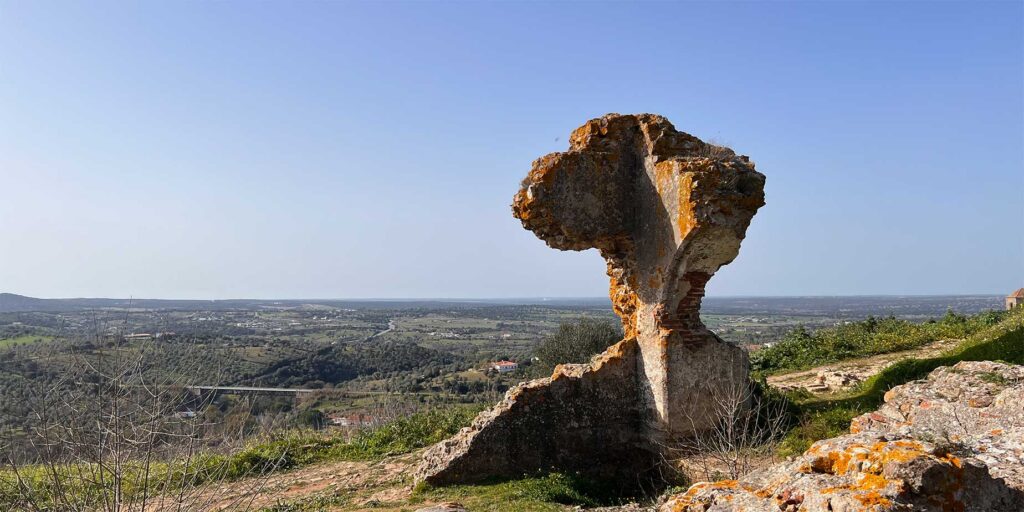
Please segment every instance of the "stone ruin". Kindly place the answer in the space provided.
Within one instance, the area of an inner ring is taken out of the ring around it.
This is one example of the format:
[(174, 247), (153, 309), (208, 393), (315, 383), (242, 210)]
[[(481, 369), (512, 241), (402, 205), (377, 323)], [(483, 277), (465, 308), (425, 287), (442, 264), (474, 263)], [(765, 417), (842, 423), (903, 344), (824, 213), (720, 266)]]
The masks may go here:
[(613, 308), (622, 320), (625, 338), (585, 365), (558, 365), (550, 377), (523, 383), (511, 389), (498, 405), (480, 414), (469, 428), (427, 450), (415, 478), (436, 485), (473, 482), (493, 477), (515, 477), (542, 470), (574, 471), (599, 479), (641, 485), (662, 469), (666, 445), (712, 427), (721, 419), (708, 398), (746, 384), (750, 365), (743, 349), (723, 341), (703, 325), (698, 314), (706, 283), (720, 267), (734, 260), (752, 217), (764, 203), (764, 177), (746, 157), (678, 131), (666, 118), (652, 114), (629, 115), (610, 114), (587, 122), (571, 134), (569, 151), (546, 155), (535, 161), (512, 204), (513, 215), (551, 247), (561, 250), (598, 249), (606, 260)]

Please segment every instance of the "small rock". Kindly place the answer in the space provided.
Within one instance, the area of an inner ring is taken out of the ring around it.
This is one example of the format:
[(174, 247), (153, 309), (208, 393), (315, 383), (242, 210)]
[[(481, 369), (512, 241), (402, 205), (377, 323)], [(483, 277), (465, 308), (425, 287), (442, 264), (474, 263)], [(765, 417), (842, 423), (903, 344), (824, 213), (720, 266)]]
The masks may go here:
[(462, 504), (451, 502), (437, 504), (423, 508), (418, 509), (414, 512), (469, 512)]

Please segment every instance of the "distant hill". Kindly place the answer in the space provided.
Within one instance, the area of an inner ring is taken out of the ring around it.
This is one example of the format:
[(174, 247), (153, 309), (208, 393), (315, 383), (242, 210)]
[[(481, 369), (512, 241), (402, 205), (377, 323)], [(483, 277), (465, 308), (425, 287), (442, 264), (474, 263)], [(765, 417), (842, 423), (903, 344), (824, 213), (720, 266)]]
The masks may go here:
[[(490, 306), (541, 306), (549, 308), (595, 308), (612, 310), (609, 298), (541, 298), (473, 299), (444, 298), (428, 299), (296, 299), (274, 300), (248, 299), (202, 300), (90, 298), (42, 299), (7, 293), (0, 293), (0, 313), (27, 312), (68, 312), (95, 309), (123, 309), (128, 308), (153, 310), (204, 311), (289, 309), (316, 306), (357, 309), (454, 309)], [(868, 315), (893, 315), (906, 318), (924, 318), (940, 316), (949, 308), (962, 314), (972, 314), (991, 309), (1003, 309), (1003, 295), (937, 295), (933, 296), (822, 296), (788, 297), (706, 297), (703, 301), (702, 313), (724, 315), (791, 315), (862, 319)]]
[(606, 298), (558, 298), (554, 299), (538, 298), (506, 299), (388, 299), (338, 300), (332, 299), (280, 300), (238, 299), (214, 300), (135, 299), (89, 298), (44, 299), (0, 292), (0, 313), (27, 312), (65, 312), (95, 309), (123, 309), (127, 308), (157, 310), (214, 311), (222, 310), (285, 309), (306, 306), (327, 306), (340, 308), (369, 309), (430, 308), (442, 307), (456, 308), (489, 305), (541, 305), (553, 307), (597, 307), (610, 309), (610, 301)]
[(0, 313), (15, 312), (52, 312), (75, 311), (92, 309), (115, 308), (174, 309), (221, 309), (214, 305), (215, 302), (233, 302), (231, 301), (170, 300), (143, 299), (141, 300), (123, 299), (93, 298), (43, 299), (8, 293), (0, 293)]

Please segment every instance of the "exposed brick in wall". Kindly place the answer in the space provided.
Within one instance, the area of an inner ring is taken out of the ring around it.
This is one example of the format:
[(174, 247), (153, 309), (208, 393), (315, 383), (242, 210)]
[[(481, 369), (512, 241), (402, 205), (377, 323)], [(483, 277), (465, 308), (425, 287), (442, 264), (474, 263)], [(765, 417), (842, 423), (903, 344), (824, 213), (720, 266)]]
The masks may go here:
[(704, 326), (700, 319), (700, 308), (702, 299), (705, 293), (705, 287), (712, 275), (701, 272), (688, 272), (681, 278), (689, 285), (688, 292), (679, 302), (675, 311), (669, 312), (664, 309), (659, 309), (658, 323), (660, 327), (676, 331), (683, 341), (695, 341), (706, 336)]

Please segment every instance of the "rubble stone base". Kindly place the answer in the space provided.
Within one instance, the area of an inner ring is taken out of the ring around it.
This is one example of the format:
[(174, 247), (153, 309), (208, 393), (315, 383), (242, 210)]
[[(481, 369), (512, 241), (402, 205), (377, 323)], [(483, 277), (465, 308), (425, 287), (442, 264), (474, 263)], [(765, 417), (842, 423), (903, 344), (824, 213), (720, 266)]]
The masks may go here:
[[(584, 365), (559, 365), (551, 377), (523, 383), (509, 391), (503, 401), (478, 416), (473, 423), (455, 436), (428, 449), (416, 474), (416, 480), (438, 485), (475, 482), (496, 477), (512, 478), (547, 470), (569, 471), (631, 489), (641, 488), (664, 481), (670, 468), (664, 464), (664, 450), (678, 435), (666, 430), (656, 420), (657, 414), (652, 408), (653, 398), (643, 399), (652, 392), (644, 385), (652, 376), (643, 374), (643, 360), (638, 342), (630, 338), (612, 346), (593, 363)], [(714, 410), (702, 400), (712, 396), (706, 390), (717, 382), (710, 375), (716, 373), (726, 374), (738, 364), (745, 377), (746, 357), (740, 348), (715, 340), (708, 347), (676, 346), (674, 351), (699, 354), (735, 351), (735, 358), (719, 357), (706, 360), (704, 366), (693, 366), (688, 382), (677, 382), (685, 396), (693, 397), (686, 405), (695, 411)], [(687, 425), (697, 425), (714, 420), (704, 412), (687, 419)]]

